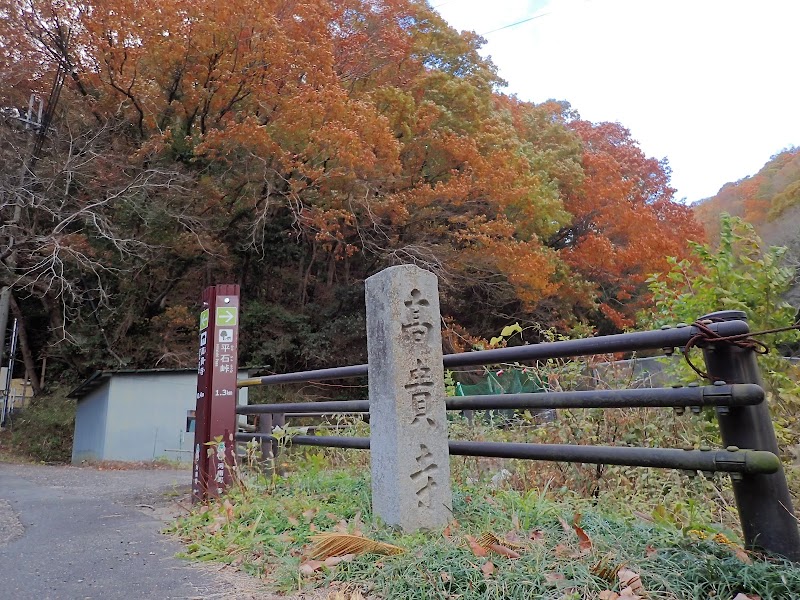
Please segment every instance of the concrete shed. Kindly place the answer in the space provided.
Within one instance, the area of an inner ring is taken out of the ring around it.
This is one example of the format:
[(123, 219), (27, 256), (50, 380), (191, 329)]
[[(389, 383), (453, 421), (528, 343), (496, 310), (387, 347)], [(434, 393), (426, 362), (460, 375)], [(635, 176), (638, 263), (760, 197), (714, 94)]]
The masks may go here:
[[(197, 378), (197, 369), (158, 369), (154, 370), (132, 370), (98, 371), (68, 394), (77, 400), (72, 462), (93, 461), (148, 461), (163, 459), (191, 462), (194, 436)], [(240, 390), (239, 403), (247, 404), (247, 388)], [(239, 371), (239, 378), (246, 378), (248, 371)]]

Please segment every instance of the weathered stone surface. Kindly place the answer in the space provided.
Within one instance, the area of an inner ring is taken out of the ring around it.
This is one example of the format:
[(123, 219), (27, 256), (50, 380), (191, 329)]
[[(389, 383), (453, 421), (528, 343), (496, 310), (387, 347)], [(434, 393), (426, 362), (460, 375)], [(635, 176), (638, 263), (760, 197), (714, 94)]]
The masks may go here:
[(452, 501), (450, 478), (440, 316), (437, 279), (434, 274), (412, 265), (390, 267), (366, 280), (366, 291), (373, 510), (385, 523), (402, 527), (407, 532), (443, 526), (450, 520)]

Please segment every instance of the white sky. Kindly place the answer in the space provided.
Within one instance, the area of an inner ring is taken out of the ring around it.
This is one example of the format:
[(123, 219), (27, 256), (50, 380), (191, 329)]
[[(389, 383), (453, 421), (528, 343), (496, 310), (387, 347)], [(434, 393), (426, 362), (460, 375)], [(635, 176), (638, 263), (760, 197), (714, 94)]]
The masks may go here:
[[(490, 56), (509, 85), (505, 91), (536, 103), (552, 98), (569, 101), (585, 120), (618, 121), (628, 128), (647, 155), (668, 159), (673, 171), (671, 184), (678, 189), (676, 198), (692, 202), (715, 194), (722, 185), (756, 173), (770, 157), (789, 145), (800, 145), (800, 0), (464, 0), (429, 0), (455, 29), (476, 31), (488, 40), (482, 54)], [(539, 14), (537, 19), (493, 33), (487, 32)]]

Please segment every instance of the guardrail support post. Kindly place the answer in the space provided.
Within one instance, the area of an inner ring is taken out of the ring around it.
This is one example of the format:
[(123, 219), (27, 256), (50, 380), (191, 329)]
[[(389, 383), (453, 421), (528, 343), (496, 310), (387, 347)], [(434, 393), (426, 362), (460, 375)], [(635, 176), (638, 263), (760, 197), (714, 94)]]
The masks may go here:
[(192, 487), (193, 501), (204, 500), (211, 496), (219, 496), (232, 481), (231, 469), (235, 463), (235, 435), (237, 428), (236, 406), (237, 401), (238, 344), (239, 299), (240, 289), (238, 285), (224, 284), (206, 288), (203, 293), (200, 323), (196, 417)]
[[(275, 464), (274, 440), (265, 439), (261, 439), (260, 444), (261, 458), (263, 466), (262, 470), (267, 476), (271, 476), (275, 471)], [(258, 415), (258, 432), (267, 435), (271, 435), (273, 431), (273, 421), (271, 412)]]
[[(775, 474), (743, 474), (741, 478), (733, 479), (733, 488), (747, 548), (764, 550), (800, 562), (800, 534), (784, 472), (781, 467)], [(779, 449), (766, 400), (754, 406), (734, 406), (726, 411), (716, 411), (723, 443), (728, 446), (736, 446), (743, 449), (766, 450), (779, 456)], [(754, 350), (723, 343), (708, 343), (702, 348), (708, 373), (714, 378), (729, 383), (754, 383), (764, 387)], [(746, 313), (739, 311), (722, 311), (703, 316), (699, 320), (746, 320)]]

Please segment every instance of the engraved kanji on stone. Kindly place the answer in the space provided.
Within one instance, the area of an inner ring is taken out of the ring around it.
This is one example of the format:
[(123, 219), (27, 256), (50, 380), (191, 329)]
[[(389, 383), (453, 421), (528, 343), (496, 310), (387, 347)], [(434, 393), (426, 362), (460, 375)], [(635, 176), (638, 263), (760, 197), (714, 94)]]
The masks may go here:
[(410, 294), (408, 299), (403, 302), (407, 310), (407, 320), (401, 326), (404, 333), (411, 336), (412, 341), (416, 343), (422, 343), (426, 341), (429, 332), (433, 326), (429, 321), (424, 321), (423, 308), (430, 306), (429, 301), (422, 296), (422, 292), (417, 289), (413, 289)]
[(409, 382), (403, 387), (411, 393), (411, 402), (414, 413), (412, 424), (418, 423), (424, 420), (431, 425), (435, 425), (435, 421), (428, 415), (429, 409), (429, 405), (432, 395), (430, 390), (434, 385), (431, 373), (431, 369), (427, 367), (422, 359), (416, 358), (417, 367), (410, 370)]
[(419, 469), (410, 475), (412, 481), (416, 484), (417, 488), (415, 493), (417, 498), (418, 507), (431, 508), (431, 492), (437, 485), (434, 476), (436, 474), (438, 467), (433, 461), (433, 455), (425, 444), (419, 444), (420, 452), (415, 458)]

